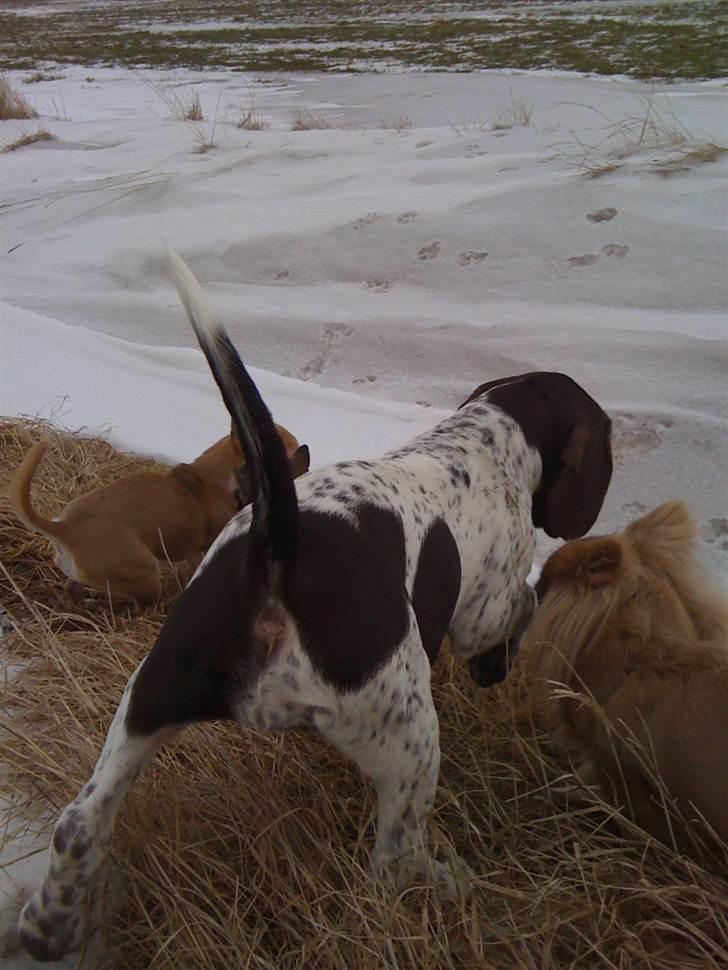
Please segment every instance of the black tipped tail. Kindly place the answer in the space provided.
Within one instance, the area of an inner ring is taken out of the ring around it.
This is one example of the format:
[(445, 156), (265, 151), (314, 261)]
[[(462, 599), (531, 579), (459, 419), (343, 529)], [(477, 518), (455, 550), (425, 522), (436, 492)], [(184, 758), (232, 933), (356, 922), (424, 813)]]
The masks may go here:
[(284, 570), (295, 562), (298, 549), (298, 506), (290, 465), (284, 446), (275, 428), (272, 417), (232, 343), (219, 316), (208, 303), (198, 282), (184, 261), (173, 251), (169, 256), (171, 273), (181, 301), (203, 351), (238, 434), (242, 450), (250, 471), (253, 500), (253, 517), (251, 536), (254, 540), (254, 554), (265, 558), (269, 565), (278, 566)]

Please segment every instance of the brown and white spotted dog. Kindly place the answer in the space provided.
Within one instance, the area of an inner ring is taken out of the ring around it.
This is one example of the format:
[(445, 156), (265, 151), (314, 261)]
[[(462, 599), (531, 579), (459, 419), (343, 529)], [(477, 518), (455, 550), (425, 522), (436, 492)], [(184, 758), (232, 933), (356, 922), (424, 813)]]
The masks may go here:
[(294, 486), (287, 457), (265, 405), (189, 269), (173, 254), (173, 271), (180, 296), (236, 425), (254, 483), (254, 502), (226, 527), (171, 610), (152, 650), (129, 680), (93, 776), (55, 824), (49, 873), (20, 916), (20, 934), (27, 950), (38, 959), (57, 959), (80, 941), (84, 900), (110, 843), (114, 817), (127, 790), (161, 745), (194, 721), (229, 718), (260, 731), (310, 726), (321, 732), (375, 782), (378, 795), (378, 821), (372, 868), (378, 872), (401, 859), (407, 874), (428, 874), (445, 897), (457, 892), (452, 872), (425, 853), (425, 818), (434, 800), (440, 760), (438, 722), (430, 690), (430, 666), (447, 631), (455, 653), (466, 660), (484, 654), (494, 679), (503, 675), (503, 642), (527, 623), (534, 599), (526, 581), (535, 545), (534, 526), (568, 539), (585, 534), (599, 512), (611, 475), (610, 420), (588, 394), (564, 374), (534, 373), (484, 384), (460, 410), (429, 432), (376, 461), (346, 461), (305, 476)]

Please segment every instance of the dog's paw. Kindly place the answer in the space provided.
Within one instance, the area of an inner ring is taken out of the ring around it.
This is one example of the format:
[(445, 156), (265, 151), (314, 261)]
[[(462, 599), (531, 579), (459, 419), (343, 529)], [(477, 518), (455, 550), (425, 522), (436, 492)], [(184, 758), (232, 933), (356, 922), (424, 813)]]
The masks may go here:
[(456, 899), (467, 894), (473, 875), (472, 870), (460, 857), (456, 857), (455, 862), (432, 860), (430, 864), (430, 880), (439, 901), (446, 901)]
[(401, 891), (415, 884), (421, 884), (432, 887), (438, 900), (443, 901), (455, 899), (466, 894), (473, 874), (469, 866), (460, 857), (455, 856), (452, 862), (436, 860), (424, 852), (417, 852), (400, 859), (395, 863), (387, 867), (379, 867), (374, 870), (378, 878), (392, 883), (397, 891)]
[(82, 928), (80, 915), (71, 912), (64, 908), (43, 907), (40, 894), (36, 894), (22, 909), (18, 924), (18, 933), (24, 949), (36, 960), (44, 962), (57, 961), (80, 945)]

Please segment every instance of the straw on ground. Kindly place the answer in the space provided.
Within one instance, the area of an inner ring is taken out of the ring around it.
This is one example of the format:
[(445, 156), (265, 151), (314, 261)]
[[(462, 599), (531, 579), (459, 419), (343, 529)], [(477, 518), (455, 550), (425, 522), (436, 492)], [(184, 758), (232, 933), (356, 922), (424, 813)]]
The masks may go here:
[[(412, 887), (400, 893), (371, 879), (368, 872), (375, 798), (365, 781), (318, 736), (299, 734), (264, 736), (220, 724), (194, 726), (161, 753), (131, 791), (115, 826), (103, 931), (108, 957), (102, 966), (121, 970), (216, 970), (233, 967), (275, 970), (456, 970), (682, 970), (728, 966), (727, 860), (718, 847), (696, 862), (654, 842), (633, 825), (617, 825), (615, 810), (581, 787), (534, 723), (527, 685), (518, 669), (504, 684), (483, 692), (471, 683), (465, 670), (444, 654), (434, 666), (433, 679), (443, 752), (440, 789), (429, 827), (441, 854), (457, 851), (474, 869), (468, 897), (439, 907), (426, 888)], [(10, 821), (52, 816), (87, 780), (127, 678), (154, 640), (162, 616), (131, 617), (123, 608), (110, 613), (100, 594), (72, 616), (55, 606), (61, 583), (47, 544), (15, 522), (5, 499), (7, 479), (30, 444), (49, 429), (33, 422), (8, 421), (0, 425), (0, 556), (0, 598), (20, 629), (3, 640), (3, 655), (23, 669), (5, 682), (1, 734), (4, 790), (13, 798)], [(149, 463), (115, 451), (105, 441), (55, 435), (53, 450), (39, 471), (33, 492), (39, 509), (53, 515), (74, 494)], [(177, 588), (170, 574), (164, 590), (167, 604)]]

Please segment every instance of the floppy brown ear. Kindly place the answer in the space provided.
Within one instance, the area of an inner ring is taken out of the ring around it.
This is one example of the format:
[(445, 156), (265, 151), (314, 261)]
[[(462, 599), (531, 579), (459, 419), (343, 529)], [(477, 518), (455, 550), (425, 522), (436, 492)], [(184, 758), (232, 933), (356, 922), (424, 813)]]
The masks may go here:
[(561, 470), (546, 499), (543, 518), (543, 529), (552, 537), (572, 539), (582, 536), (591, 528), (599, 513), (612, 476), (611, 433), (611, 423), (604, 413), (596, 417), (581, 420), (574, 427), (561, 454)]
[(294, 479), (307, 472), (310, 466), (310, 453), (307, 445), (303, 444), (297, 448), (290, 458), (291, 471)]

